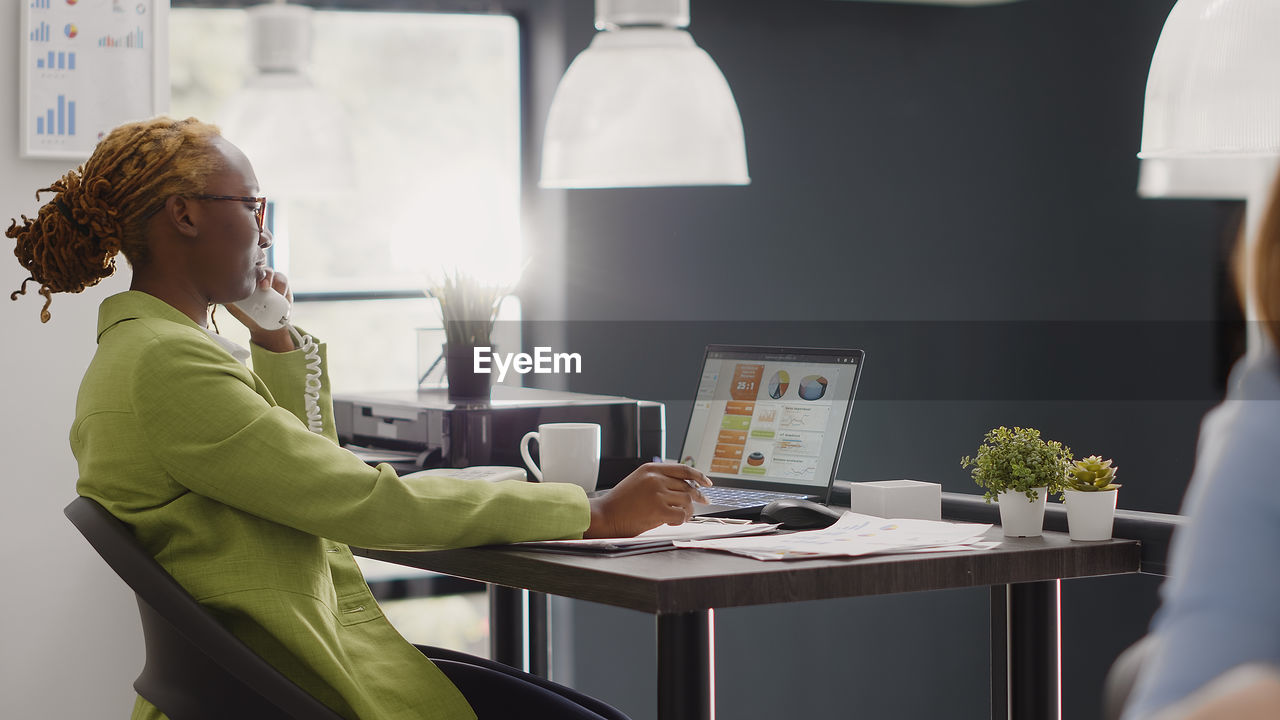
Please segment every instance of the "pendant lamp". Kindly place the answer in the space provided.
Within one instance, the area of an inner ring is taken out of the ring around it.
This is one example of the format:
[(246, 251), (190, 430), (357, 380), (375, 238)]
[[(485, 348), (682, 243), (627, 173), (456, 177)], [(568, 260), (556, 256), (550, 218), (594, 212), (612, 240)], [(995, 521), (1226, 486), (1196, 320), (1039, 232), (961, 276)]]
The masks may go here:
[(280, 1), (248, 8), (250, 53), (256, 72), (228, 101), (216, 118), (224, 136), (243, 150), (253, 164), (263, 188), (276, 197), (325, 195), (353, 190), (355, 167), (346, 115), (337, 100), (317, 89), (307, 74), (313, 38), (312, 8)]
[(742, 123), (731, 90), (717, 65), (683, 28), (689, 26), (689, 0), (596, 0), (596, 33), (589, 47), (571, 63), (556, 91), (549, 113), (543, 144), (541, 186), (548, 188), (590, 188), (707, 185), (747, 185), (749, 181)]
[[(1144, 197), (1191, 197), (1246, 199), (1246, 241), (1250, 251), (1255, 245), (1269, 189), (1280, 157), (1280, 56), (1280, 3), (1275, 0), (1179, 0), (1171, 11), (1157, 44), (1148, 78), (1140, 157), (1143, 162), (1139, 191)], [(1246, 320), (1257, 320), (1252, 272), (1246, 272)], [(1249, 322), (1249, 352), (1259, 351), (1262, 339), (1257, 322)]]

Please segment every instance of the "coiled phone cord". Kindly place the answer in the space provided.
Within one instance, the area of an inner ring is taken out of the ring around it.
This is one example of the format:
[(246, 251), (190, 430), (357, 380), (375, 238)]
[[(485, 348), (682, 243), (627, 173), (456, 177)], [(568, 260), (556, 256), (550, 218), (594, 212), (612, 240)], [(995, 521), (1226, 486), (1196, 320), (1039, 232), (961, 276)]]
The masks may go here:
[(319, 403), (319, 395), (321, 387), (321, 362), (317, 342), (308, 334), (302, 334), (291, 325), (287, 325), (289, 331), (297, 347), (303, 350), (306, 361), (306, 376), (304, 382), (304, 398), (308, 429), (312, 432), (319, 434), (323, 434), (323, 421)]

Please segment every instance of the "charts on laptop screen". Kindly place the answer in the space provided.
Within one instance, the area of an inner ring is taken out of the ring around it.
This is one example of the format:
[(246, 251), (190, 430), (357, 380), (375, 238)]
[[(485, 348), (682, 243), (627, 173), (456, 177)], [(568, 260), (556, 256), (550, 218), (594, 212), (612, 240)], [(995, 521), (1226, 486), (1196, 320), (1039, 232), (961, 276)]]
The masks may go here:
[(863, 357), (861, 351), (709, 346), (680, 460), (730, 485), (769, 488), (827, 488), (836, 469)]

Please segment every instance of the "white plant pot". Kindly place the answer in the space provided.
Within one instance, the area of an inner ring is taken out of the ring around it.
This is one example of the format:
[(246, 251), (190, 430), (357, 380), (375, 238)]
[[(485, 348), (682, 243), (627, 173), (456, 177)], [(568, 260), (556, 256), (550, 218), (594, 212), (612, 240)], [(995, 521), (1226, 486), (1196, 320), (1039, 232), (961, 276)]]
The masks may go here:
[(1015, 491), (1001, 493), (997, 496), (1003, 534), (1007, 537), (1038, 537), (1042, 535), (1044, 514), (1047, 496), (1047, 488), (1034, 488), (1036, 500), (1029, 500), (1025, 493)]
[(1117, 503), (1117, 490), (1090, 492), (1067, 489), (1065, 493), (1065, 502), (1067, 510), (1070, 539), (1078, 541), (1101, 541), (1110, 539), (1112, 535), (1113, 520)]

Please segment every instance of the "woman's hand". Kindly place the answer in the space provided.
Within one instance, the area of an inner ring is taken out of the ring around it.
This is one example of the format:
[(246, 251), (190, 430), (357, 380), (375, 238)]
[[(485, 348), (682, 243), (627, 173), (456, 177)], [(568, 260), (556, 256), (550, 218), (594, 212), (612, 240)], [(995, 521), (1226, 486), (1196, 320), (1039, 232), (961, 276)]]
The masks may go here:
[[(224, 305), (232, 315), (249, 329), (252, 342), (267, 350), (279, 353), (287, 352), (297, 349), (287, 327), (268, 330), (259, 326), (245, 313), (232, 303)], [(258, 283), (257, 290), (271, 288), (283, 296), (292, 304), (293, 299), (287, 276), (266, 266), (265, 277)]]
[(694, 502), (707, 502), (698, 488), (713, 485), (705, 474), (691, 467), (673, 463), (647, 463), (626, 477), (614, 488), (603, 496), (591, 499), (591, 522), (583, 537), (630, 537), (663, 524), (680, 525), (692, 516)]

